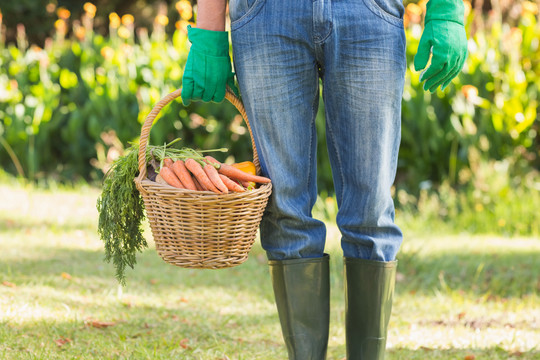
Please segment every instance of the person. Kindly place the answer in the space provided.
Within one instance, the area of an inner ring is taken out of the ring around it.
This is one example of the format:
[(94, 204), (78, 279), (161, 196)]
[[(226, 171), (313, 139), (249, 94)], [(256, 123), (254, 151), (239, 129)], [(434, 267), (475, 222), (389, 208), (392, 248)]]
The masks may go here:
[[(325, 108), (326, 134), (338, 209), (336, 221), (340, 231), (344, 262), (346, 359), (379, 360), (384, 358), (388, 325), (391, 312), (397, 262), (396, 257), (404, 235), (395, 223), (391, 187), (395, 178), (400, 140), (401, 104), (406, 67), (405, 38), (403, 22), (404, 6), (400, 0), (229, 0), (229, 12), (233, 59), (240, 92), (251, 124), (263, 174), (272, 179), (273, 191), (260, 226), (260, 241), (267, 255), (276, 304), (289, 359), (325, 359), (327, 350), (330, 312), (329, 257), (324, 251), (326, 231), (324, 223), (313, 218), (311, 213), (317, 196), (316, 179), (316, 140), (315, 119), (318, 107), (320, 80)], [(228, 84), (237, 93), (229, 55), (229, 36), (225, 28), (227, 0), (198, 0), (197, 27), (187, 27), (191, 46), (184, 72), (181, 97), (185, 105), (194, 100), (221, 102)], [(462, 69), (467, 53), (467, 40), (464, 27), (464, 6), (462, 0), (428, 0), (423, 31), (414, 61), (414, 69), (423, 71), (424, 89), (433, 92), (440, 86), (444, 89)]]

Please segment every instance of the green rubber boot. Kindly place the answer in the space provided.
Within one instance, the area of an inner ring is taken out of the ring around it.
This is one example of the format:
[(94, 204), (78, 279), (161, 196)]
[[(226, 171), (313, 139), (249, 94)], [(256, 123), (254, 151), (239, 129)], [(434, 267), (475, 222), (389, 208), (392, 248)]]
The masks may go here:
[(324, 360), (326, 356), (329, 332), (330, 292), (329, 269), (329, 257), (326, 253), (323, 257), (285, 260), (269, 260), (270, 273), (274, 290), (275, 298), (283, 335), (288, 352), (290, 360)]
[(391, 313), (396, 271), (397, 261), (384, 262), (344, 257), (345, 294), (345, 309), (346, 343), (347, 360), (383, 360), (385, 354), (387, 331)]

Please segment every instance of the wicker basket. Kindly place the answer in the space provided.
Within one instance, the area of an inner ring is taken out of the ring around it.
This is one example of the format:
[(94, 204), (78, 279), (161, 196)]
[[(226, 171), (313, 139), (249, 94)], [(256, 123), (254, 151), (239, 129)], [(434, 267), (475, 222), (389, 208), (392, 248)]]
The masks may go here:
[[(231, 267), (241, 264), (246, 260), (254, 242), (262, 216), (272, 189), (271, 184), (265, 184), (253, 190), (239, 193), (217, 194), (207, 191), (196, 191), (172, 188), (147, 179), (146, 149), (150, 130), (156, 117), (164, 106), (181, 95), (180, 88), (158, 102), (147, 117), (142, 127), (138, 157), (139, 175), (135, 180), (136, 185), (142, 196), (158, 254), (168, 263), (185, 268), (214, 269)], [(231, 91), (227, 90), (226, 97), (239, 111), (247, 125), (251, 136), (254, 163), (259, 174), (260, 168), (258, 157), (250, 125), (242, 103)]]

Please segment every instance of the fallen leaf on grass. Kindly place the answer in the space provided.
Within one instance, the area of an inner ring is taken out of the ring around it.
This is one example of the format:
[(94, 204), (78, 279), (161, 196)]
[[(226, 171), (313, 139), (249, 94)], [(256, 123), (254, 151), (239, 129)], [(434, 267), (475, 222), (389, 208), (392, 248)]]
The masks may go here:
[(179, 343), (179, 347), (180, 345), (183, 349), (187, 349), (189, 346), (187, 344), (189, 340), (186, 338), (182, 339)]
[(257, 262), (261, 264), (266, 264), (268, 260), (267, 259), (265, 255), (263, 254), (258, 254), (256, 257)]
[(117, 325), (116, 324), (115, 322), (108, 322), (90, 319), (88, 319), (84, 322), (87, 326), (91, 326), (97, 328), (105, 328), (113, 326)]
[(67, 343), (71, 343), (72, 341), (71, 339), (63, 337), (60, 338), (53, 341), (57, 344), (56, 345), (60, 347), (66, 344)]
[(7, 287), (10, 287), (15, 288), (16, 286), (15, 284), (8, 281), (3, 281), (2, 284), (3, 285)]

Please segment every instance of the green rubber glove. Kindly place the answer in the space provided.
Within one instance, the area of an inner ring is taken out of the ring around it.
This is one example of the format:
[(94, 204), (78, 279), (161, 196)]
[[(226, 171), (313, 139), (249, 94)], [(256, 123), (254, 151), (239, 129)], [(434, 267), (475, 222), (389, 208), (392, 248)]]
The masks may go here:
[(421, 76), (420, 81), (425, 81), (424, 86), (424, 90), (429, 89), (430, 92), (435, 92), (437, 87), (441, 85), (443, 90), (462, 69), (467, 55), (467, 38), (464, 26), (464, 5), (462, 0), (429, 0), (427, 4), (424, 28), (418, 48), (417, 53), (414, 58), (414, 67), (417, 72), (425, 68), (431, 55), (431, 63), (427, 70)]
[(228, 33), (225, 31), (216, 31), (194, 28), (188, 25), (188, 38), (192, 44), (188, 56), (183, 76), (181, 97), (184, 105), (189, 105), (192, 100), (201, 100), (205, 102), (220, 102), (224, 100), (227, 84), (238, 96), (238, 91), (235, 85), (229, 53), (229, 46)]

